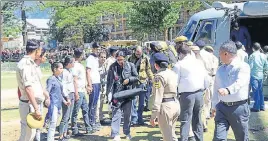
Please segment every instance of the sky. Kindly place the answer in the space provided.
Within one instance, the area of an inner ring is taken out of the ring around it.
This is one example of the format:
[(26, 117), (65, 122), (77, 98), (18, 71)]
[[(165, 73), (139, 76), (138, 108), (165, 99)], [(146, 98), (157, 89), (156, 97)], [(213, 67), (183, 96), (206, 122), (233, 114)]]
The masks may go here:
[[(43, 11), (38, 8), (34, 8), (34, 11), (26, 11), (26, 15), (27, 19), (49, 19), (50, 17), (49, 13), (49, 9), (47, 9)], [(34, 1), (25, 1), (25, 5), (28, 7), (36, 7), (36, 5), (40, 2)], [(19, 9), (17, 10), (16, 10), (14, 14), (19, 18), (21, 17), (21, 10)]]

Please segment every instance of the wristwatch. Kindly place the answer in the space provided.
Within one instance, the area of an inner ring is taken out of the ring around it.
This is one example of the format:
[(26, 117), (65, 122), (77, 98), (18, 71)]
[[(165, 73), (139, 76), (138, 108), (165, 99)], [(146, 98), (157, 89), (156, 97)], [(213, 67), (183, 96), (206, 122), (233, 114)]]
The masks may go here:
[(228, 91), (228, 95), (230, 95), (230, 91), (227, 87), (226, 90)]

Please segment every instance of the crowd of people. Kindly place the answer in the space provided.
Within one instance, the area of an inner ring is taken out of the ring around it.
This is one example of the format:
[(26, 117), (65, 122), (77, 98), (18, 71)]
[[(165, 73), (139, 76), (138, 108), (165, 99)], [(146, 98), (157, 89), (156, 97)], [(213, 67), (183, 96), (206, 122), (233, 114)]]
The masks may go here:
[[(164, 141), (178, 141), (175, 133), (177, 121), (180, 121), (180, 140), (185, 141), (190, 140), (203, 141), (203, 132), (208, 132), (207, 120), (215, 116), (215, 122), (214, 141), (226, 140), (230, 125), (237, 141), (244, 141), (249, 140), (248, 131), (248, 124), (250, 112), (259, 112), (265, 110), (262, 88), (263, 81), (266, 77), (268, 68), (267, 61), (267, 56), (260, 52), (261, 48), (259, 43), (253, 43), (253, 54), (249, 56), (243, 49), (243, 44), (239, 42), (227, 41), (220, 46), (219, 53), (220, 61), (214, 54), (213, 47), (206, 45), (204, 41), (200, 40), (194, 43), (190, 42), (185, 36), (175, 38), (174, 43), (160, 41), (152, 42), (149, 49), (137, 46), (131, 50), (120, 49), (116, 46), (103, 50), (98, 42), (92, 44), (92, 53), (87, 55), (82, 48), (77, 48), (71, 52), (63, 52), (63, 61), (50, 60), (52, 75), (46, 80), (46, 87), (41, 84), (42, 73), (39, 66), (46, 61), (47, 51), (40, 47), (40, 43), (34, 40), (28, 40), (26, 47), (26, 54), (19, 62), (17, 66), (17, 78), (20, 103), (19, 108), (21, 120), (21, 133), (19, 141), (25, 141), (40, 140), (40, 129), (28, 127), (26, 117), (30, 112), (38, 120), (42, 119), (44, 106), (48, 108), (44, 125), (48, 127), (47, 140), (54, 141), (58, 117), (62, 118), (58, 129), (60, 141), (67, 140), (72, 136), (79, 136), (96, 132), (101, 130), (103, 124), (107, 124), (102, 107), (107, 102), (109, 109), (109, 116), (111, 128), (111, 137), (116, 141), (120, 141), (120, 126), (123, 121), (123, 132), (128, 140), (132, 139), (130, 128), (134, 126), (143, 126), (147, 125), (144, 118), (143, 113), (150, 110), (152, 112), (149, 123), (154, 127), (158, 124)], [(78, 123), (78, 114), (81, 108), (86, 133), (79, 131)], [(248, 105), (251, 86), (253, 93), (254, 105), (251, 110)], [(139, 93), (135, 92), (140, 88), (145, 91)], [(67, 131), (70, 123), (72, 134)], [(82, 60), (86, 60), (86, 65), (81, 64)], [(268, 51), (268, 47), (264, 47), (263, 51)], [(122, 98), (115, 97), (120, 93)], [(153, 103), (150, 108), (150, 99)], [(88, 93), (89, 99), (85, 99)]]
[(25, 50), (21, 49), (4, 49), (2, 50), (2, 54), (1, 61), (4, 62), (13, 62), (11, 61), (15, 62), (18, 62), (25, 54)]

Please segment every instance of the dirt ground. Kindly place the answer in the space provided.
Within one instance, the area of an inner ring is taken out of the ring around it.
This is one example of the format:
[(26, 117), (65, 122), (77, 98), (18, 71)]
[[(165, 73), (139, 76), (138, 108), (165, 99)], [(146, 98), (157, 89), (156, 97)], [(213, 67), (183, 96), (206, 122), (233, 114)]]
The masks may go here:
[[(20, 131), (20, 121), (18, 109), (18, 104), (19, 102), (17, 96), (17, 89), (8, 89), (4, 90), (1, 90), (1, 141), (17, 141), (19, 137)], [(250, 121), (249, 126), (250, 124), (250, 141), (268, 141), (268, 111), (258, 113), (251, 113)], [(158, 141), (162, 140), (161, 135), (159, 128), (153, 128), (149, 126), (144, 126), (142, 127), (131, 127), (131, 134), (133, 137), (133, 141)], [(104, 126), (100, 131), (95, 133), (91, 135), (75, 138), (70, 139), (70, 141), (111, 141), (110, 134), (111, 130), (110, 126)], [(215, 120), (211, 119), (208, 121), (209, 125), (209, 131), (206, 133), (204, 133), (204, 141), (211, 141), (213, 136), (214, 126), (214, 121)], [(229, 141), (234, 141), (234, 136), (231, 130), (228, 135)], [(147, 124), (151, 113), (146, 113), (145, 117), (146, 117)], [(178, 125), (176, 131), (179, 131), (179, 126)], [(268, 107), (268, 103), (266, 103), (266, 107)], [(121, 135), (123, 134), (121, 127)], [(180, 132), (176, 132), (177, 136)], [(123, 140), (124, 136), (122, 136)]]

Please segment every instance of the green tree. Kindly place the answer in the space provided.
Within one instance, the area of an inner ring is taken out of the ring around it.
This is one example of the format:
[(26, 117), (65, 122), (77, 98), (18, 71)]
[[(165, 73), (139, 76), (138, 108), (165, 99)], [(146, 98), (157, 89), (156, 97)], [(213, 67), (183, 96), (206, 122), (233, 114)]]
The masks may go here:
[(21, 28), (20, 22), (21, 20), (16, 17), (15, 18), (14, 12), (18, 6), (22, 4), (21, 2), (5, 2), (3, 6), (2, 5), (3, 21), (3, 36), (8, 37), (12, 36), (14, 37), (18, 37), (19, 34), (22, 30), (22, 26)]
[[(103, 26), (99, 24), (100, 22), (101, 16), (106, 15), (115, 14), (113, 15), (121, 14), (125, 13), (127, 10), (126, 6), (131, 3), (124, 3), (105, 1), (107, 2), (92, 2), (88, 3), (70, 2), (46, 2), (44, 9), (45, 8), (52, 8), (52, 18), (50, 23), (51, 25), (51, 30), (52, 36), (50, 37), (62, 41), (66, 39), (64, 38), (73, 39), (69, 36), (75, 36), (74, 40), (76, 40), (78, 36), (82, 36), (78, 39), (82, 38), (86, 42), (93, 41), (97, 40), (98, 41), (107, 39), (107, 30)], [(70, 31), (74, 29), (69, 27), (76, 27), (80, 33), (74, 32), (77, 34), (64, 34), (63, 36), (64, 31), (69, 31), (66, 33), (74, 33)]]
[(161, 34), (165, 33), (164, 34), (165, 39), (167, 39), (167, 33), (168, 29), (174, 26), (179, 18), (180, 12), (183, 10), (187, 10), (191, 12), (195, 12), (199, 10), (202, 6), (201, 2), (197, 1), (164, 1), (141, 1), (139, 2), (135, 2), (132, 6), (129, 11), (129, 24), (130, 28), (134, 31), (134, 35), (149, 35), (153, 34), (155, 35), (160, 33)]

